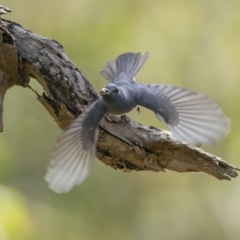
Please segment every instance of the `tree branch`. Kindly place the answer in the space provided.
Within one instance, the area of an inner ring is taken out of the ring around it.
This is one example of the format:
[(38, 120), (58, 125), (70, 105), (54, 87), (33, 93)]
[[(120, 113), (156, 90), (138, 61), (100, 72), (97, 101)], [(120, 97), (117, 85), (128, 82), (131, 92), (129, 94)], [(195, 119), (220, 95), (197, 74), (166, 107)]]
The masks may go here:
[[(20, 85), (24, 87), (28, 87), (30, 77), (34, 77), (43, 87), (44, 91), (43, 95), (37, 94), (37, 98), (48, 111), (62, 129), (67, 126), (90, 104), (97, 98), (97, 94), (91, 85), (78, 69), (67, 57), (64, 53), (61, 45), (54, 40), (50, 40), (25, 29), (19, 25), (13, 22), (5, 20), (1, 20), (0, 29), (0, 128), (2, 132), (2, 121), (3, 101), (5, 93), (9, 88), (15, 85)], [(127, 117), (123, 118), (112, 116), (107, 114), (101, 122), (99, 138), (97, 145), (97, 157), (106, 164), (116, 169), (121, 169), (125, 171), (137, 170), (138, 171), (142, 170), (158, 172), (168, 170), (180, 172), (204, 172), (217, 178), (229, 180), (237, 176), (239, 169), (230, 165), (219, 158), (196, 148), (176, 140), (169, 132), (143, 126), (135, 122)]]

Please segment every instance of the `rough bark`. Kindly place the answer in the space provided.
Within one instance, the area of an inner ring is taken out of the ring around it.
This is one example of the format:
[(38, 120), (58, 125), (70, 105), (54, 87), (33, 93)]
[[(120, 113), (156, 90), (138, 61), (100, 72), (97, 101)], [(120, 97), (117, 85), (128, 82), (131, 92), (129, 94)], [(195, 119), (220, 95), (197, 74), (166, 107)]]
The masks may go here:
[[(1, 19), (0, 29), (0, 130), (3, 130), (2, 116), (3, 112), (3, 101), (5, 92), (11, 87), (15, 85), (20, 85), (24, 87), (28, 87), (30, 77), (36, 79), (43, 87), (44, 91), (41, 95), (37, 93), (37, 98), (48, 111), (62, 129), (71, 123), (71, 121), (84, 111), (84, 109), (96, 99), (97, 94), (91, 85), (78, 69), (67, 57), (64, 53), (63, 48), (59, 43), (54, 40), (50, 40), (25, 29), (16, 23)], [(122, 118), (114, 116), (106, 115), (100, 124), (100, 130), (99, 139), (97, 145), (97, 157), (106, 164), (116, 169), (121, 169), (125, 171), (138, 170), (142, 170), (158, 172), (162, 172), (168, 169), (177, 172), (205, 172), (219, 179), (224, 179), (229, 180), (237, 176), (239, 169), (230, 165), (218, 157), (214, 156), (199, 149), (176, 140), (169, 132), (143, 126), (126, 117)]]

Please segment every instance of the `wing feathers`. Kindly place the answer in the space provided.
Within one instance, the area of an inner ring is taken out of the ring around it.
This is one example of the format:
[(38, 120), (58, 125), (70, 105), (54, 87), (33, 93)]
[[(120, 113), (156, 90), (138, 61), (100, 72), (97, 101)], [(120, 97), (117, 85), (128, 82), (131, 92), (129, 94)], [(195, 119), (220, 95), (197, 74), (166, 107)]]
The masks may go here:
[[(67, 192), (75, 185), (80, 184), (87, 176), (91, 169), (94, 162), (95, 152), (95, 141), (93, 144), (91, 149), (85, 150), (83, 146), (81, 137), (82, 133), (82, 125), (84, 118), (86, 114), (83, 114), (75, 120), (65, 131), (63, 131), (55, 145), (51, 161), (45, 178), (48, 183), (50, 188), (54, 191), (58, 193), (62, 193)], [(99, 129), (95, 128), (95, 135), (98, 130)]]
[(67, 129), (62, 132), (55, 145), (49, 167), (46, 174), (45, 179), (48, 183), (50, 188), (57, 193), (61, 193), (68, 192), (74, 185), (78, 185), (86, 178), (90, 171), (93, 165), (95, 158), (95, 146), (98, 136), (98, 124), (101, 119), (106, 111), (106, 110), (101, 100), (100, 99), (92, 104), (89, 109), (78, 117)]
[[(223, 139), (229, 131), (230, 127), (230, 121), (223, 113), (217, 104), (209, 98), (201, 94), (186, 89), (165, 85), (147, 85), (151, 90), (155, 97), (157, 104), (155, 111), (158, 118), (166, 122), (176, 138), (184, 141), (190, 144), (197, 146), (204, 144), (212, 144)], [(165, 101), (167, 97), (168, 101)]]

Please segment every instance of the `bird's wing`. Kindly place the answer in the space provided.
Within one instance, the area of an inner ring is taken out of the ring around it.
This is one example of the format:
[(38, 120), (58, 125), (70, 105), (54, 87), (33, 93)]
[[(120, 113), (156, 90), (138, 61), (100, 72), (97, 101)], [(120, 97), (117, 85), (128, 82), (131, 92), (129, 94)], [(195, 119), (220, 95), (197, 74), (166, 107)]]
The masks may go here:
[(130, 78), (128, 79), (133, 79), (134, 77), (143, 65), (147, 59), (149, 54), (150, 53), (146, 53), (143, 55), (140, 53), (125, 53), (121, 55), (120, 55), (114, 60), (108, 61), (106, 66), (104, 67), (100, 73), (101, 77), (102, 76), (109, 81), (113, 83), (113, 82), (117, 81), (117, 77), (122, 73), (123, 73), (127, 74)]
[(177, 139), (182, 140), (192, 145), (197, 146), (204, 144), (212, 144), (224, 138), (230, 130), (230, 119), (227, 118), (216, 103), (208, 97), (196, 92), (185, 89), (167, 85), (156, 85), (152, 84), (150, 85), (139, 85), (139, 91), (135, 91), (134, 96), (136, 103), (154, 111), (158, 119), (166, 123)]
[(64, 130), (56, 141), (51, 160), (46, 174), (45, 179), (48, 183), (50, 188), (57, 193), (62, 193), (67, 192), (75, 185), (79, 185), (87, 176), (91, 169), (95, 159), (95, 147), (98, 136), (98, 124), (106, 112), (106, 110), (101, 99), (99, 99), (91, 105), (87, 111), (83, 113), (69, 126)]

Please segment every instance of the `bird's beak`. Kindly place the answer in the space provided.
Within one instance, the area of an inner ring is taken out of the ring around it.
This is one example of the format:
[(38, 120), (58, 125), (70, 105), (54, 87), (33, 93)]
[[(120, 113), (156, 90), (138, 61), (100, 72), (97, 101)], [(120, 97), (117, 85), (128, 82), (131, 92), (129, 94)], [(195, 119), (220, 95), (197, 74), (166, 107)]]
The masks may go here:
[(102, 97), (102, 95), (110, 94), (112, 92), (110, 90), (106, 88), (102, 88), (99, 93)]

